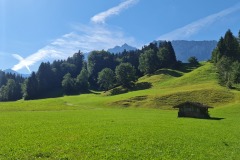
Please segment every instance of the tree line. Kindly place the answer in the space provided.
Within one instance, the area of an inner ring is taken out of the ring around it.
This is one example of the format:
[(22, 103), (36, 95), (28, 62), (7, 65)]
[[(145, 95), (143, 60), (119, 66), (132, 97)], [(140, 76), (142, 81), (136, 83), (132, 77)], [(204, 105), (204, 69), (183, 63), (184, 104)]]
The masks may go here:
[(233, 88), (234, 85), (240, 83), (240, 30), (238, 36), (234, 36), (230, 29), (225, 34), (223, 38), (222, 36), (218, 42), (216, 49), (212, 52), (212, 61), (215, 65), (219, 74), (219, 81), (221, 85), (226, 86), (229, 88)]
[[(23, 98), (26, 100), (43, 98), (61, 96), (65, 94), (68, 95), (86, 93), (91, 89), (96, 90), (108, 90), (121, 85), (122, 86), (128, 88), (140, 77), (147, 74), (154, 74), (154, 72), (162, 68), (178, 68), (181, 64), (177, 59), (173, 48), (171, 42), (162, 41), (143, 46), (142, 49), (131, 51), (124, 51), (121, 53), (113, 54), (103, 50), (99, 51), (92, 51), (89, 55), (86, 62), (84, 59), (84, 54), (80, 51), (76, 53), (71, 57), (65, 60), (57, 60), (51, 63), (41, 63), (37, 72), (33, 72), (29, 78), (25, 79), (19, 76), (2, 73), (0, 73), (0, 100), (3, 101), (15, 100)], [(240, 83), (240, 31), (238, 37), (235, 37), (229, 29), (223, 38), (221, 36), (216, 48), (212, 53), (212, 61), (216, 66), (218, 72), (220, 84), (225, 85), (230, 88), (236, 84)], [(189, 62), (194, 65), (198, 64), (196, 57), (190, 57)]]
[[(147, 74), (151, 74), (161, 68), (174, 68), (178, 64), (174, 50), (170, 42), (163, 41), (159, 43), (151, 43), (148, 45), (142, 47), (142, 49), (133, 51), (124, 51), (121, 53), (113, 54), (103, 50), (99, 51), (92, 51), (89, 55), (86, 62), (84, 59), (84, 54), (80, 51), (76, 53), (71, 57), (65, 60), (56, 60), (51, 63), (41, 63), (37, 72), (33, 72), (29, 77), (25, 79), (19, 76), (11, 77), (1, 85), (0, 97), (0, 101), (10, 101), (23, 98), (28, 100), (51, 97), (61, 96), (65, 94), (68, 95), (86, 93), (91, 89), (98, 90), (108, 90), (121, 85), (124, 87), (130, 87), (137, 78)], [(14, 96), (10, 95), (13, 93), (14, 91)], [(5, 74), (4, 72), (0, 74)]]
[[(5, 73), (0, 70), (0, 101), (12, 101), (24, 98), (26, 100), (60, 96), (65, 94), (68, 95), (86, 93), (91, 89), (98, 90), (108, 90), (121, 85), (127, 88), (129, 87), (140, 77), (147, 74), (152, 74), (159, 69), (164, 68), (178, 68), (181, 63), (177, 59), (173, 48), (171, 42), (162, 41), (157, 43), (151, 43), (138, 50), (132, 51), (124, 51), (121, 53), (113, 54), (103, 50), (99, 51), (92, 51), (89, 55), (86, 62), (84, 59), (84, 54), (80, 51), (74, 54), (66, 60), (56, 60), (51, 63), (41, 63), (37, 71), (32, 73), (29, 78), (24, 78), (18, 75)], [(216, 48), (212, 53), (211, 61), (215, 64), (218, 72), (220, 84), (225, 85), (230, 88), (235, 84), (240, 83), (240, 31), (238, 37), (235, 37), (229, 29), (223, 38), (221, 36)], [(197, 57), (190, 57), (189, 60), (190, 64), (194, 65), (198, 65)]]
[(0, 101), (14, 101), (22, 98), (22, 89), (21, 87), (25, 79), (22, 76), (14, 74), (8, 73), (6, 73), (0, 70)]

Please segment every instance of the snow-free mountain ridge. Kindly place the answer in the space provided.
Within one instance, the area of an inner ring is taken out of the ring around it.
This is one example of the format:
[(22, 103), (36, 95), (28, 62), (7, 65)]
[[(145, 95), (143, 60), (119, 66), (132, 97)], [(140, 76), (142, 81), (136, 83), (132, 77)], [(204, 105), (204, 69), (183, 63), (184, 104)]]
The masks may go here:
[(27, 78), (31, 75), (29, 74), (22, 74), (15, 71), (11, 69), (7, 69), (2, 72), (13, 74), (18, 75), (19, 75), (25, 78)]
[[(216, 47), (217, 45), (217, 41), (213, 40), (196, 41), (178, 40), (173, 40), (171, 42), (176, 54), (177, 59), (183, 62), (187, 62), (188, 58), (192, 56), (194, 56), (200, 61), (205, 61), (210, 59), (211, 57), (212, 52)], [(137, 48), (129, 45), (125, 43), (125, 44), (121, 46), (117, 46), (107, 50), (111, 53), (120, 53), (124, 51), (124, 50), (129, 51), (133, 50), (137, 50)], [(153, 41), (153, 43), (157, 43), (158, 45), (163, 41)]]
[(216, 48), (217, 44), (217, 41), (213, 40), (209, 41), (195, 41), (177, 40), (173, 40), (175, 41), (171, 41), (173, 47), (175, 51), (177, 59), (184, 62), (187, 62), (188, 58), (192, 56), (194, 56), (200, 61), (205, 61), (210, 59), (211, 57), (212, 51)]
[(116, 54), (116, 53), (120, 53), (124, 51), (124, 50), (129, 51), (133, 51), (138, 49), (135, 47), (133, 47), (125, 43), (126, 44), (124, 44), (121, 46), (116, 46), (113, 48), (107, 50), (108, 52)]
[[(189, 57), (195, 56), (199, 61), (206, 61), (210, 59), (211, 57), (212, 51), (216, 48), (217, 44), (217, 41), (213, 40), (196, 41), (178, 40), (173, 40), (171, 42), (175, 52), (177, 60), (179, 60), (183, 62), (187, 62)], [(157, 43), (159, 46), (159, 44), (164, 41), (159, 40), (161, 41), (153, 41), (153, 43)]]

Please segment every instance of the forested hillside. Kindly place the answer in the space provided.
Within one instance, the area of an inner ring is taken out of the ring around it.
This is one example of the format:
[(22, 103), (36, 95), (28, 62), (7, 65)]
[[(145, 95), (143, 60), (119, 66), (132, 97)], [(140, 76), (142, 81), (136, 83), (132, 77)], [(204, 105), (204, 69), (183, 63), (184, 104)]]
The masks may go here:
[[(111, 53), (107, 51), (91, 51), (86, 61), (82, 52), (80, 51), (76, 53), (71, 57), (66, 60), (56, 60), (52, 63), (41, 63), (37, 72), (33, 72), (30, 77), (26, 78), (13, 74), (6, 74), (2, 71), (0, 77), (0, 101), (11, 101), (23, 98), (26, 100), (77, 94), (87, 93), (91, 90), (102, 90), (106, 91), (121, 86), (126, 89), (130, 89), (135, 87), (135, 81), (142, 76), (154, 74), (157, 70), (165, 68), (170, 69), (179, 69), (184, 68), (182, 62), (177, 60), (174, 48), (171, 42), (163, 41), (159, 41), (142, 47), (142, 49), (126, 51), (116, 54)], [(233, 88), (240, 83), (240, 48), (239, 41), (240, 37), (235, 37), (230, 30), (219, 40), (217, 47), (212, 54), (212, 62), (216, 65), (219, 75), (219, 83), (228, 87), (229, 88)], [(189, 57), (189, 63), (193, 66), (199, 66), (197, 55)], [(205, 49), (209, 51), (215, 42), (214, 41)], [(177, 41), (173, 41), (174, 44), (178, 43)], [(204, 44), (207, 42), (201, 42)]]
[[(37, 72), (33, 72), (30, 77), (24, 80), (23, 77), (17, 84), (22, 87), (18, 87), (18, 93), (22, 93), (15, 99), (11, 99), (8, 95), (0, 100), (3, 101), (14, 100), (24, 98), (25, 100), (61, 96), (65, 94), (69, 95), (89, 92), (89, 89), (100, 90), (107, 90), (121, 85), (128, 88), (131, 87), (138, 78), (146, 74), (151, 74), (161, 68), (174, 68), (178, 66), (178, 64), (171, 42), (165, 42), (165, 41), (159, 44), (155, 43), (152, 43), (144, 47), (140, 50), (126, 51), (125, 49), (122, 53), (114, 54), (107, 51), (92, 51), (89, 55), (87, 61), (84, 60), (84, 54), (80, 51), (67, 59), (68, 60), (57, 60), (52, 63), (41, 63)], [(4, 96), (14, 84), (10, 83), (5, 88), (6, 82), (1, 83), (2, 87), (0, 91)], [(15, 78), (7, 78), (11, 80)]]
[(0, 101), (14, 101), (22, 98), (22, 91), (21, 86), (23, 83), (25, 79), (19, 75), (8, 73), (6, 73), (0, 70)]
[(236, 84), (240, 84), (240, 44), (239, 46), (240, 40), (240, 31), (238, 37), (235, 37), (232, 32), (229, 29), (224, 36), (225, 37), (221, 37), (217, 45), (217, 48), (213, 51), (212, 56), (212, 60), (217, 68), (219, 75), (219, 80), (220, 84), (228, 87), (229, 88), (234, 88)]

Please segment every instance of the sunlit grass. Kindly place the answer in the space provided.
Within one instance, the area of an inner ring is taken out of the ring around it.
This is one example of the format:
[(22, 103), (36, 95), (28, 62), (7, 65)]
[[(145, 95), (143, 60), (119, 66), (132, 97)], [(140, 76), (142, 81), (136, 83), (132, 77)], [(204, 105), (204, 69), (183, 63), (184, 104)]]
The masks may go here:
[[(125, 94), (110, 96), (96, 92), (89, 94), (31, 101), (24, 101), (0, 103), (0, 159), (109, 159), (207, 159), (240, 159), (240, 141), (239, 137), (240, 127), (239, 123), (240, 119), (240, 95), (239, 91), (227, 89), (218, 85), (213, 65), (209, 63), (205, 63), (200, 67), (190, 72), (186, 72), (170, 70), (164, 70), (160, 71), (155, 75), (142, 77), (137, 83), (148, 82), (152, 84), (151, 88), (143, 90), (131, 91)], [(210, 120), (187, 118), (177, 118), (177, 111), (172, 109), (171, 106), (186, 100), (199, 101), (216, 107), (210, 110), (210, 114), (214, 119)]]
[(240, 111), (238, 106), (228, 106), (237, 110), (234, 112), (227, 107), (211, 111), (211, 116), (225, 119), (219, 120), (209, 120), (182, 118), (177, 118), (177, 111), (170, 111), (150, 109), (99, 109), (95, 108), (72, 111), (39, 111), (9, 112), (1, 113), (0, 120), (0, 135), (0, 159), (35, 159), (39, 158), (60, 159), (143, 159), (239, 159), (240, 151), (240, 144), (239, 135), (240, 127), (238, 124)]

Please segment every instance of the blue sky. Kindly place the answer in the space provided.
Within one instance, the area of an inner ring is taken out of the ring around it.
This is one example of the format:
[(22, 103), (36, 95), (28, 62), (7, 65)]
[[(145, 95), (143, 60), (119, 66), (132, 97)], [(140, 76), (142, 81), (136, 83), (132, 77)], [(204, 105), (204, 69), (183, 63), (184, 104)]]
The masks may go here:
[(139, 47), (152, 41), (160, 39), (173, 40), (181, 39), (186, 40), (218, 40), (229, 28), (236, 36), (240, 28), (240, 4), (239, 0), (153, 0), (105, 0), (103, 1), (89, 0), (0, 0), (0, 69), (4, 69), (11, 68), (21, 73), (28, 73), (37, 69), (40, 62), (66, 58), (79, 50), (83, 52), (88, 52), (95, 49), (99, 50), (111, 48), (117, 45), (121, 45), (127, 43), (133, 46)]

